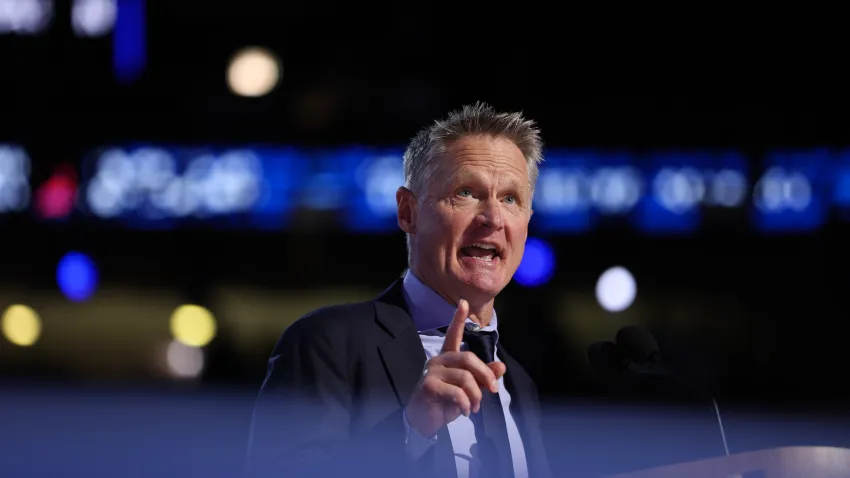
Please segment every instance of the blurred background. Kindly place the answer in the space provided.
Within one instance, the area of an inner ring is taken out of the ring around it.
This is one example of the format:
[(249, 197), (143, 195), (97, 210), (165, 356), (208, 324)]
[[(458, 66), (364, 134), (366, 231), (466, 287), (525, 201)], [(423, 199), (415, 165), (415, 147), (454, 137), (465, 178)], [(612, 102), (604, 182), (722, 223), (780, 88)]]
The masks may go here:
[[(300, 316), (321, 306), (372, 299), (405, 271), (405, 241), (396, 224), (394, 191), (402, 184), (401, 153), (415, 131), (465, 104), (484, 100), (500, 110), (520, 110), (540, 124), (546, 145), (526, 255), (515, 279), (496, 301), (504, 342), (535, 379), (547, 404), (578, 407), (601, 392), (585, 356), (588, 344), (611, 339), (620, 327), (638, 323), (654, 333), (668, 362), (728, 409), (727, 435), (737, 451), (800, 443), (848, 445), (844, 375), (848, 222), (850, 218), (850, 148), (846, 97), (775, 91), (617, 87), (625, 78), (648, 81), (650, 67), (637, 55), (619, 64), (585, 65), (583, 42), (499, 41), (455, 32), (474, 23), (453, 6), (454, 21), (436, 4), (396, 5), (379, 15), (319, 2), (228, 2), (116, 0), (0, 0), (0, 284), (3, 459), (16, 476), (41, 476), (62, 467), (111, 477), (117, 465), (150, 477), (206, 468), (206, 475), (233, 476), (243, 455), (253, 399), (263, 379), (269, 353), (283, 330)], [(562, 445), (582, 429), (567, 413), (552, 433), (555, 456)], [(771, 409), (786, 419), (754, 426), (752, 411)], [(803, 433), (800, 423), (833, 423)], [(496, 32), (514, 27), (481, 20)], [(709, 456), (723, 449), (699, 450), (692, 456)]]

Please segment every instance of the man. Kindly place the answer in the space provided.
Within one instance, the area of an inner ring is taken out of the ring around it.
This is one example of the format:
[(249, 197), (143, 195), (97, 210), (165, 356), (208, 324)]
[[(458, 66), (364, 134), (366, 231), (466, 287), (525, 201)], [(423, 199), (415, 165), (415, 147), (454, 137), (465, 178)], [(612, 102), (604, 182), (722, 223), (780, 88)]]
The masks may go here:
[(499, 113), (482, 103), (468, 106), (416, 134), (404, 155), (405, 186), (397, 190), (398, 224), (407, 235), (409, 271), (374, 301), (319, 309), (290, 325), (274, 349), (254, 413), (248, 467), (251, 476), (425, 476), (470, 478), (551, 476), (540, 431), (539, 402), (536, 389), (527, 373), (499, 344), (494, 299), (509, 282), (522, 260), (541, 155), (541, 139), (533, 123), (517, 113)]

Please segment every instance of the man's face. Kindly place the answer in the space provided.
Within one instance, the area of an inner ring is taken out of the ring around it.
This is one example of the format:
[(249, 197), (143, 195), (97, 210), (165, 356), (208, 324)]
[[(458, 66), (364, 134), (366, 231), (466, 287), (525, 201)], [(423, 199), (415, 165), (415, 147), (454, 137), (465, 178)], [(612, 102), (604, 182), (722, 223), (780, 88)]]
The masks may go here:
[[(510, 281), (522, 259), (531, 213), (531, 194), (526, 160), (517, 146), (507, 139), (482, 136), (468, 136), (455, 141), (441, 160), (425, 191), (420, 191), (409, 206), (413, 208), (406, 232), (413, 232), (411, 244), (411, 260), (413, 271), (445, 297), (455, 302), (461, 297), (470, 301), (487, 302), (496, 296)], [(400, 209), (405, 202), (399, 199)]]

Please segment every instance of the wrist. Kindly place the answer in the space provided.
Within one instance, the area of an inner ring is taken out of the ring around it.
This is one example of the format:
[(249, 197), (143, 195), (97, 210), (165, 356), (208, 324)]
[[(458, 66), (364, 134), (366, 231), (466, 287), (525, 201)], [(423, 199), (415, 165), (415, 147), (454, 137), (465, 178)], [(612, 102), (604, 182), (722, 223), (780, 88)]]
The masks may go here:
[(415, 420), (415, 413), (414, 415), (414, 419), (411, 419), (409, 412), (409, 408), (405, 407), (403, 411), (404, 420), (408, 428), (408, 432), (414, 432), (420, 435), (420, 436), (429, 440), (432, 440), (436, 438), (437, 430), (435, 429), (432, 430), (427, 427), (423, 426)]

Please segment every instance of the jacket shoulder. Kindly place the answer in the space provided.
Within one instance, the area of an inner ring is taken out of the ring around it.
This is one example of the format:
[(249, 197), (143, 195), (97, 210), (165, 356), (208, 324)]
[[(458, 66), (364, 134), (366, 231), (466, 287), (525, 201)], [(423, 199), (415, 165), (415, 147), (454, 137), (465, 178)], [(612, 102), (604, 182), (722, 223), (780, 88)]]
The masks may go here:
[(324, 348), (342, 348), (358, 337), (368, 333), (370, 324), (374, 324), (375, 314), (376, 316), (374, 301), (363, 302), (323, 307), (312, 311), (298, 318), (284, 330), (275, 348), (279, 349), (288, 345), (304, 346), (310, 344)]

